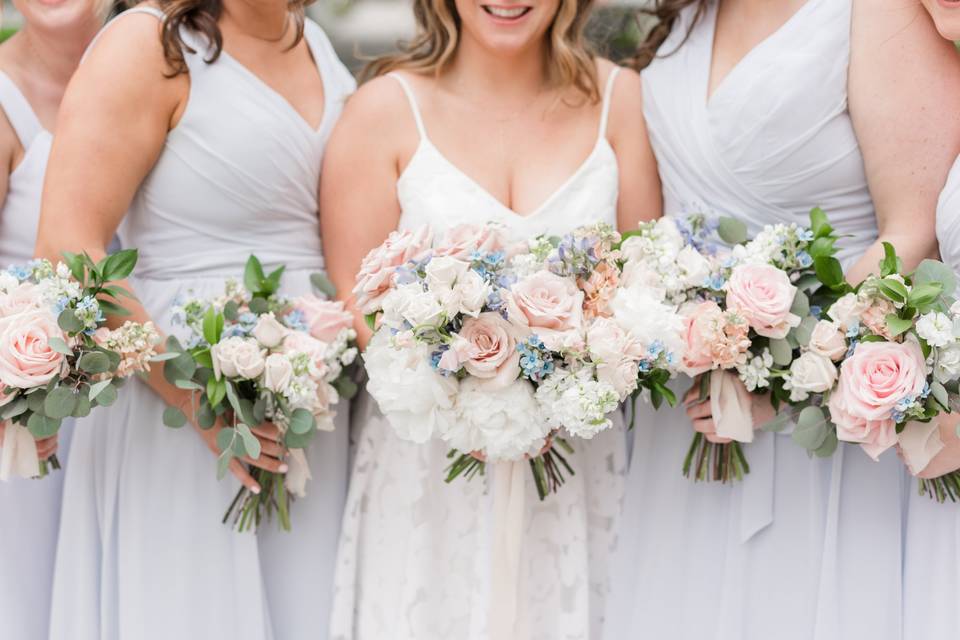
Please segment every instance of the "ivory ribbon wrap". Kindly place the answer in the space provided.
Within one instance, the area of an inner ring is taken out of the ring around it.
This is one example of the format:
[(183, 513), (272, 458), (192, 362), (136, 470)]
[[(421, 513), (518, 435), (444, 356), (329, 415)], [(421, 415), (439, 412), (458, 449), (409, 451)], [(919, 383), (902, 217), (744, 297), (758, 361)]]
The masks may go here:
[(525, 460), (509, 462), (495, 463), (493, 471), (493, 525), (491, 585), (490, 636), (492, 640), (516, 640), (525, 636), (523, 629), (524, 624), (520, 619), (523, 614), (519, 606), (521, 575), (521, 554), (524, 530), (525, 496), (525, 483), (529, 465)]
[(920, 473), (928, 466), (930, 462), (945, 446), (941, 439), (939, 432), (939, 424), (935, 419), (928, 422), (908, 422), (898, 436), (898, 440), (905, 462), (913, 475)]
[(710, 400), (712, 417), (716, 426), (716, 434), (721, 437), (727, 438), (744, 443), (751, 443), (754, 438), (754, 428), (752, 416), (752, 403), (750, 394), (739, 380), (737, 376), (727, 371), (712, 371), (710, 381)]
[(287, 462), (289, 468), (284, 480), (284, 485), (289, 492), (298, 498), (302, 498), (306, 496), (306, 485), (313, 478), (303, 449), (290, 449), (288, 453)]
[(35, 439), (26, 427), (12, 422), (7, 422), (4, 437), (0, 451), (0, 481), (6, 481), (12, 477), (33, 478), (39, 476), (39, 462)]

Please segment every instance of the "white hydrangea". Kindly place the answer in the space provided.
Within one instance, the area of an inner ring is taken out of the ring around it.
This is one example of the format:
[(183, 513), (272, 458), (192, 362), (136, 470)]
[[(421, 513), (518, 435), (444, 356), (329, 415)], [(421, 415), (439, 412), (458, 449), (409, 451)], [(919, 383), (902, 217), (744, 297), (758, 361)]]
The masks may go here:
[(685, 302), (687, 289), (702, 286), (710, 273), (710, 262), (693, 248), (685, 245), (683, 237), (672, 218), (664, 217), (655, 222), (641, 225), (639, 233), (626, 239), (621, 248), (621, 254), (625, 262), (622, 280), (627, 287), (639, 284), (660, 290), (662, 298), (674, 304)]
[(932, 359), (935, 355), (935, 360), (933, 368), (933, 373), (936, 380), (942, 384), (944, 384), (960, 378), (960, 343), (954, 342), (943, 348), (936, 350), (932, 355)]
[(923, 339), (932, 347), (939, 348), (944, 347), (955, 341), (954, 330), (954, 324), (950, 317), (943, 313), (937, 312), (931, 312), (921, 316), (916, 325), (917, 334)]
[(536, 396), (550, 425), (562, 427), (573, 436), (589, 439), (612, 426), (612, 422), (607, 415), (616, 410), (619, 404), (619, 395), (614, 387), (609, 384), (595, 380), (590, 369), (585, 368), (575, 373), (567, 371), (559, 371), (547, 378), (537, 390)]
[(518, 380), (505, 388), (492, 389), (481, 379), (469, 377), (462, 382), (456, 398), (455, 419), (443, 422), (439, 430), (440, 436), (451, 447), (462, 452), (482, 451), (489, 462), (519, 460), (525, 455), (535, 455), (543, 448), (550, 429), (535, 398), (533, 386), (525, 380)]
[(769, 386), (770, 370), (773, 365), (773, 357), (769, 350), (765, 348), (762, 354), (754, 357), (746, 362), (745, 364), (737, 367), (740, 379), (745, 385), (748, 391), (754, 391), (760, 388), (765, 388)]

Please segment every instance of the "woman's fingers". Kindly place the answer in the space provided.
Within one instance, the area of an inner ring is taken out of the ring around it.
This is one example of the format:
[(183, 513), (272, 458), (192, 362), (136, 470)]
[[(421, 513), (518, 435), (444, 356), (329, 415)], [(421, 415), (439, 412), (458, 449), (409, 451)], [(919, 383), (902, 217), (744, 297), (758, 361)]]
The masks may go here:
[(718, 436), (714, 433), (710, 434), (705, 434), (705, 437), (709, 443), (710, 442), (714, 444), (728, 444), (734, 441), (730, 438), (722, 437)]
[(281, 440), (281, 435), (278, 427), (274, 424), (270, 422), (266, 422), (251, 429), (253, 433), (262, 439), (271, 440), (275, 442)]
[(685, 394), (683, 399), (683, 403), (688, 405), (700, 401), (700, 391), (699, 384), (695, 383)]
[(688, 417), (692, 420), (703, 418), (709, 418), (712, 414), (710, 403), (699, 403), (687, 406), (686, 411)]
[(280, 444), (275, 441), (262, 438), (257, 438), (260, 442), (262, 451), (261, 456), (265, 455), (271, 457), (279, 459), (283, 459), (286, 454), (286, 449)]
[(58, 448), (58, 436), (52, 436), (52, 437), (41, 439), (36, 441), (38, 457), (41, 460), (46, 460), (57, 452)]
[(235, 458), (230, 461), (229, 468), (231, 472), (243, 485), (246, 488), (254, 494), (260, 494), (261, 490), (260, 486), (252, 476), (247, 469), (238, 459)]
[(243, 461), (248, 464), (273, 473), (286, 473), (288, 470), (288, 465), (277, 458), (271, 457), (262, 454), (256, 459), (251, 458), (248, 456), (243, 457)]
[(713, 434), (717, 431), (715, 425), (711, 417), (704, 417), (706, 418), (693, 419), (692, 424), (695, 431), (705, 434)]

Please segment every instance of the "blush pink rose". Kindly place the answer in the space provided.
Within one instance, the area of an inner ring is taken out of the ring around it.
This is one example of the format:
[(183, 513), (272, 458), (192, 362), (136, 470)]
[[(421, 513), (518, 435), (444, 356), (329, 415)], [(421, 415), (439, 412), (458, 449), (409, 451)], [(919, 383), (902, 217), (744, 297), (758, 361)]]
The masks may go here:
[(55, 337), (65, 340), (66, 337), (51, 314), (43, 310), (35, 309), (23, 312), (16, 316), (0, 319), (0, 385), (22, 389), (28, 389), (45, 385), (63, 370), (65, 356), (51, 348), (50, 340)]
[(461, 224), (455, 226), (441, 234), (435, 243), (433, 255), (438, 256), (446, 256), (465, 261), (469, 261), (474, 251), (487, 252), (493, 252), (505, 249), (506, 242), (502, 228), (493, 224), (481, 225)]
[(310, 335), (318, 340), (328, 343), (333, 342), (342, 330), (352, 327), (352, 315), (344, 309), (344, 302), (327, 300), (314, 295), (306, 295), (293, 300), (294, 309), (302, 313)]
[(926, 384), (926, 364), (918, 343), (909, 341), (903, 343), (881, 342), (865, 342), (858, 345), (853, 354), (842, 363), (837, 390), (830, 396), (829, 407), (839, 440), (861, 444), (866, 453), (876, 460), (883, 451), (897, 443), (896, 424), (892, 416), (893, 410), (901, 400), (919, 395)]
[(384, 243), (370, 252), (362, 262), (353, 292), (356, 297), (357, 306), (361, 313), (368, 314), (378, 310), (380, 302), (392, 286), (396, 268), (422, 256), (429, 250), (432, 240), (432, 232), (428, 226), (424, 226), (415, 231), (401, 230), (392, 232)]
[(562, 277), (544, 270), (523, 278), (514, 285), (507, 297), (508, 311), (508, 318), (515, 324), (538, 336), (549, 350), (560, 350), (582, 346), (583, 342), (583, 311), (584, 295), (571, 279)]
[(6, 317), (19, 314), (26, 311), (38, 309), (39, 307), (38, 301), (39, 295), (38, 287), (34, 284), (25, 282), (18, 285), (7, 293), (0, 295), (0, 317)]
[(887, 326), (886, 319), (887, 315), (895, 313), (896, 309), (891, 301), (881, 298), (875, 298), (870, 305), (861, 315), (860, 320), (872, 333), (882, 336), (888, 340), (892, 340), (892, 337)]
[(759, 335), (770, 338), (779, 339), (786, 337), (791, 328), (798, 326), (801, 319), (790, 312), (797, 290), (785, 272), (770, 265), (742, 265), (735, 267), (727, 284), (727, 292), (726, 301), (728, 309), (737, 311), (744, 316), (749, 324)]
[(461, 364), (471, 376), (490, 381), (491, 388), (504, 388), (514, 382), (520, 374), (519, 360), (513, 326), (497, 313), (485, 312), (474, 318), (467, 319), (459, 333), (459, 338), (453, 348), (457, 353)]

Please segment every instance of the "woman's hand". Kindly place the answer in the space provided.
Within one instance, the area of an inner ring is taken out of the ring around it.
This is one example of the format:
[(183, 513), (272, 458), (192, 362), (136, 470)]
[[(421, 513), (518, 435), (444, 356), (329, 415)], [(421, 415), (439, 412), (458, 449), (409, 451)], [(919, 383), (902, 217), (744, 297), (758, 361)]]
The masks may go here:
[[(948, 414), (938, 419), (939, 434), (944, 447), (930, 462), (924, 469), (914, 475), (918, 478), (929, 480), (960, 470), (960, 440), (956, 432), (957, 426), (960, 422), (960, 414)], [(903, 460), (904, 458), (898, 446), (898, 453)]]
[[(716, 433), (716, 425), (713, 419), (709, 394), (705, 399), (700, 399), (700, 382), (699, 376), (685, 395), (683, 400), (686, 412), (695, 430), (703, 434), (710, 443), (725, 444), (731, 442), (730, 438), (719, 437)], [(761, 394), (751, 393), (751, 413), (755, 429), (769, 422), (777, 415), (771, 403), (769, 393)], [(738, 379), (737, 384), (743, 385)]]
[[(288, 466), (283, 460), (286, 455), (286, 450), (280, 443), (282, 439), (278, 428), (272, 423), (264, 423), (251, 430), (260, 443), (261, 453), (257, 460), (246, 456), (232, 459), (229, 465), (230, 472), (250, 491), (255, 494), (259, 494), (261, 490), (260, 486), (245, 465), (250, 465), (270, 472), (282, 474), (288, 472)], [(221, 421), (211, 428), (205, 430), (193, 425), (212, 453), (219, 457), (222, 453), (217, 444), (217, 435), (226, 426)]]

